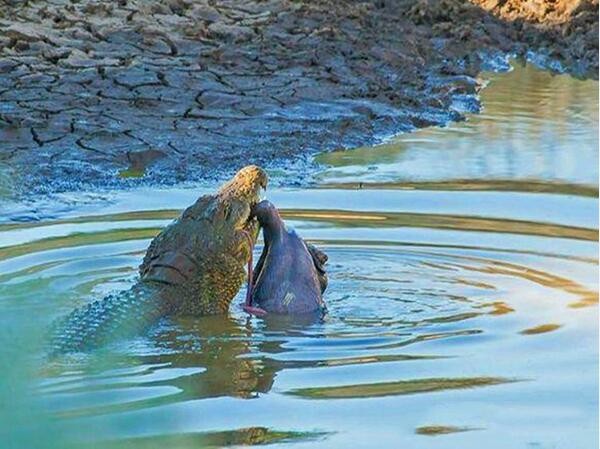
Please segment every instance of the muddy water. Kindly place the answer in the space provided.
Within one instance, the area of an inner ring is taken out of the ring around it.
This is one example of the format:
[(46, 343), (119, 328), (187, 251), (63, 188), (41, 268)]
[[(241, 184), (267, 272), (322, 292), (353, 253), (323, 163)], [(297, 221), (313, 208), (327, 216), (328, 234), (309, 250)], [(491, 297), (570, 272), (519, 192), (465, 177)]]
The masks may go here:
[(228, 316), (163, 322), (146, 335), (114, 345), (101, 352), (50, 362), (43, 360), (39, 348), (45, 325), (74, 307), (130, 285), (149, 240), (203, 189), (143, 190), (116, 193), (82, 203), (71, 202), (10, 205), (0, 227), (0, 364), (0, 430), (11, 447), (189, 448), (268, 444), (274, 447), (333, 447), (590, 448), (597, 439), (598, 302), (597, 83), (552, 76), (528, 67), (485, 77), (491, 81), (483, 94), (484, 113), (445, 129), (431, 129), (403, 136), (384, 146), (325, 155), (319, 188), (270, 191), (269, 195), (300, 234), (326, 249), (330, 257), (329, 317), (323, 324), (250, 319), (240, 310), (241, 293)]

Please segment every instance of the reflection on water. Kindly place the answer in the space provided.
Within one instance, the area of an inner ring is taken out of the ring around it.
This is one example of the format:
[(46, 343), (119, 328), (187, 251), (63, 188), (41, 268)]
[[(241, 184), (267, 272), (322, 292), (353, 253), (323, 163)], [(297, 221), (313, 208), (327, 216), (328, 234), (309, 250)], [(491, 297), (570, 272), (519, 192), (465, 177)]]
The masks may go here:
[(484, 77), (490, 80), (487, 88), (482, 91), (483, 110), (481, 114), (469, 116), (467, 122), (450, 124), (447, 128), (429, 128), (394, 138), (389, 143), (377, 147), (327, 153), (320, 156), (317, 161), (332, 166), (320, 176), (324, 182), (393, 182), (407, 183), (423, 181), (450, 184), (462, 180), (477, 184), (493, 183), (491, 189), (498, 190), (498, 181), (504, 180), (505, 188), (527, 189), (526, 180), (535, 180), (529, 191), (542, 181), (558, 183), (596, 185), (598, 177), (598, 85), (596, 81), (575, 81), (567, 75), (553, 75), (530, 66), (516, 65), (512, 74), (488, 74)]
[(526, 329), (522, 331), (521, 330), (521, 334), (528, 335), (532, 335), (544, 333), (549, 332), (551, 332), (560, 328), (561, 327), (559, 324), (547, 323), (549, 324), (544, 324), (531, 328)]
[[(165, 447), (184, 449), (217, 448), (244, 445), (271, 445), (276, 443), (309, 442), (313, 444), (325, 438), (327, 434), (316, 432), (306, 432), (278, 431), (260, 427), (253, 427), (228, 431), (185, 434), (178, 434), (170, 436), (158, 436), (134, 438), (108, 442), (103, 442), (102, 449), (124, 449), (137, 448), (146, 449)], [(82, 449), (97, 448), (97, 443), (81, 444)]]
[(307, 398), (318, 399), (334, 398), (338, 399), (349, 398), (368, 398), (384, 396), (412, 394), (434, 392), (453, 389), (464, 389), (496, 385), (510, 382), (510, 379), (490, 377), (478, 377), (474, 378), (431, 378), (369, 384), (348, 385), (339, 387), (326, 387), (298, 389), (290, 393)]
[[(48, 360), (42, 355), (43, 331), (53, 319), (84, 303), (130, 285), (150, 239), (200, 193), (194, 189), (118, 191), (107, 201), (65, 207), (46, 205), (43, 220), (23, 221), (28, 204), (0, 219), (0, 438), (11, 448), (91, 448), (220, 447), (256, 445), (347, 448), (394, 447), (459, 447), (463, 448), (550, 447), (588, 448), (597, 440), (598, 350), (598, 188), (591, 183), (598, 155), (587, 146), (596, 139), (597, 125), (582, 119), (589, 113), (581, 95), (588, 84), (563, 77), (552, 78), (526, 68), (495, 77), (484, 97), (485, 115), (458, 127), (487, 122), (486, 134), (492, 154), (501, 140), (530, 132), (532, 141), (544, 138), (549, 121), (567, 120), (557, 157), (570, 161), (555, 171), (535, 171), (531, 165), (511, 172), (501, 165), (474, 165), (481, 140), (478, 132), (462, 135), (460, 148), (453, 130), (424, 130), (403, 140), (429, 133), (449, 144), (440, 152), (458, 148), (441, 168), (425, 147), (422, 161), (416, 147), (393, 153), (381, 148), (331, 155), (337, 166), (323, 174), (329, 188), (273, 191), (268, 195), (281, 209), (287, 222), (329, 254), (330, 287), (326, 295), (330, 314), (324, 322), (248, 318), (240, 309), (244, 291), (236, 299), (228, 316), (164, 320), (146, 334), (114, 344), (101, 351)], [(523, 97), (508, 93), (508, 86), (528, 85), (531, 92), (553, 92), (540, 107), (527, 108)], [(513, 115), (537, 123), (510, 131)], [(396, 174), (403, 154), (414, 154), (414, 164)], [(508, 180), (490, 181), (483, 178), (497, 174)], [(532, 152), (513, 162), (533, 161)], [(501, 116), (502, 103), (510, 110)]]
[(432, 436), (449, 434), (453, 433), (471, 431), (480, 429), (466, 427), (448, 426), (442, 426), (439, 425), (435, 426), (423, 426), (419, 427), (414, 431), (418, 434)]

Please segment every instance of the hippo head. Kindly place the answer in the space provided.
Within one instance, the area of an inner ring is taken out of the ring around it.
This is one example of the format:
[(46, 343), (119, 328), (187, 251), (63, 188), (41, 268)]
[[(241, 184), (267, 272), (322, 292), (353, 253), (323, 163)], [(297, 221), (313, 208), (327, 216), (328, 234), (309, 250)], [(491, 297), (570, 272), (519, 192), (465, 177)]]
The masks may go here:
[(256, 204), (252, 209), (252, 215), (255, 217), (265, 233), (265, 242), (275, 233), (280, 232), (286, 227), (277, 208), (268, 200), (264, 200)]

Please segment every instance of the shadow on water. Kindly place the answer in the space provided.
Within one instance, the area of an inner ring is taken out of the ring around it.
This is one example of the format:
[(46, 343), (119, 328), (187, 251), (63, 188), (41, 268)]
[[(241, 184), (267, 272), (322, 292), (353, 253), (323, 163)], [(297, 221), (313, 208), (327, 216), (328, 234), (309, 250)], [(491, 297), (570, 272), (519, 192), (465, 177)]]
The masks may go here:
[(435, 426), (423, 426), (416, 428), (415, 432), (420, 435), (435, 436), (449, 434), (453, 433), (470, 431), (477, 430), (482, 430), (477, 428), (462, 427), (452, 426), (445, 426), (437, 425)]
[(367, 398), (425, 393), (457, 389), (465, 389), (497, 385), (517, 381), (512, 379), (492, 377), (477, 377), (473, 378), (431, 378), (410, 380), (382, 383), (351, 385), (332, 387), (310, 388), (291, 391), (290, 394), (312, 399), (333, 399), (356, 398)]
[[(210, 432), (191, 434), (179, 434), (168, 436), (155, 436), (121, 440), (113, 442), (103, 442), (102, 447), (107, 449), (154, 448), (168, 446), (182, 449), (203, 448), (209, 449), (236, 446), (269, 445), (279, 443), (316, 443), (327, 437), (327, 433), (311, 432), (279, 431), (260, 427), (253, 427), (221, 432)], [(83, 444), (79, 447), (86, 448), (95, 448), (97, 443), (90, 443), (89, 445)]]
[[(227, 396), (251, 400), (271, 390), (278, 372), (284, 370), (406, 361), (430, 360), (441, 357), (433, 355), (394, 354), (305, 360), (278, 360), (276, 356), (287, 352), (285, 345), (292, 339), (314, 338), (319, 339), (329, 337), (319, 333), (321, 322), (317, 317), (305, 318), (304, 323), (281, 317), (272, 317), (254, 325), (227, 317), (216, 317), (163, 321), (149, 336), (150, 346), (142, 348), (138, 353), (130, 348), (123, 355), (123, 349), (117, 345), (113, 354), (96, 353), (96, 363), (88, 358), (81, 359), (75, 364), (66, 357), (67, 366), (79, 366), (89, 373), (44, 384), (39, 391), (53, 396), (52, 402), (60, 411), (56, 416), (69, 417), (121, 412), (195, 400)], [(125, 403), (118, 402), (119, 391), (125, 392), (123, 399), (133, 389), (140, 386), (149, 389), (161, 390), (166, 394), (138, 400), (133, 398)], [(110, 364), (129, 364), (134, 360), (137, 367), (133, 370), (106, 370)], [(59, 361), (55, 366), (46, 371), (48, 375), (59, 374), (64, 367)], [(93, 394), (93, 402), (88, 408), (80, 400), (80, 396)], [(257, 331), (262, 336), (258, 341), (252, 337)], [(109, 403), (101, 404), (104, 393)]]

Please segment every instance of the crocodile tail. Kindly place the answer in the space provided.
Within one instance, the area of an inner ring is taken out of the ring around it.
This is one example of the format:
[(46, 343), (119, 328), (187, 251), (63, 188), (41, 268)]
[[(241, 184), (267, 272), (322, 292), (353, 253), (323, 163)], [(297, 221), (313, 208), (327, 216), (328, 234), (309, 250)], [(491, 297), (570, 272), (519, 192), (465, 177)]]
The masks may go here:
[(50, 338), (50, 353), (55, 354), (84, 351), (96, 348), (119, 338), (135, 335), (158, 321), (163, 312), (158, 290), (155, 286), (140, 283), (127, 290), (112, 294), (73, 311), (54, 325)]

